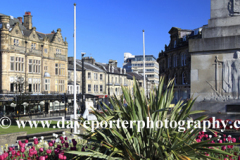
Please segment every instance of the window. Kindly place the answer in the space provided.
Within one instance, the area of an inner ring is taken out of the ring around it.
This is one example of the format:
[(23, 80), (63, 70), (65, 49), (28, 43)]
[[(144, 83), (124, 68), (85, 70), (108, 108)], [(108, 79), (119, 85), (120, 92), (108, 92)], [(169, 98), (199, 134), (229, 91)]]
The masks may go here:
[(58, 64), (56, 62), (55, 67), (55, 75), (58, 75)]
[(41, 90), (40, 86), (41, 88), (41, 79), (29, 78), (29, 92), (34, 92), (32, 93), (36, 92), (34, 93), (39, 92), (41, 91)]
[(98, 85), (94, 85), (94, 92), (98, 92)]
[(101, 73), (100, 75), (100, 79), (102, 82), (103, 79), (103, 75)]
[(184, 71), (182, 74), (182, 84), (187, 84), (186, 77), (186, 75)]
[(11, 83), (10, 86), (10, 92), (14, 92), (14, 83)]
[(96, 73), (94, 73), (94, 80), (98, 80), (98, 74)]
[(29, 59), (29, 73), (40, 73), (40, 68), (41, 64), (40, 66), (40, 60), (37, 60)]
[(10, 59), (10, 70), (12, 71), (23, 72), (24, 70), (24, 58), (19, 57), (15, 57), (11, 56)]
[(103, 85), (100, 85), (100, 92), (103, 92)]
[(44, 71), (47, 71), (48, 70), (48, 66), (44, 66)]
[(44, 52), (47, 53), (48, 51), (47, 47), (46, 49), (45, 47)]
[(68, 79), (71, 79), (71, 73), (72, 72), (68, 71)]
[(168, 68), (172, 67), (171, 66), (171, 56), (169, 56), (168, 59)]
[(61, 54), (61, 49), (56, 49), (56, 54)]
[(88, 92), (91, 92), (91, 84), (88, 84)]
[(36, 49), (36, 43), (32, 43), (31, 46), (32, 49)]
[(176, 45), (176, 40), (174, 40), (174, 48), (176, 48), (177, 44)]
[(115, 83), (117, 83), (117, 77), (115, 77)]
[(45, 79), (45, 91), (50, 91), (50, 79)]
[(173, 67), (177, 67), (177, 59), (178, 59), (177, 55), (174, 55), (173, 58)]
[(19, 40), (18, 39), (14, 39), (14, 44), (15, 46), (19, 46)]
[(61, 76), (65, 75), (65, 64), (59, 64), (59, 75), (61, 75)]
[(88, 79), (91, 79), (91, 74), (92, 73), (88, 72)]
[(65, 92), (65, 88), (64, 85), (65, 87), (64, 82), (66, 81), (62, 80), (59, 80), (59, 92)]
[(10, 70), (14, 71), (14, 57), (10, 57)]
[(186, 53), (182, 53), (184, 54), (181, 54), (181, 65), (184, 66), (186, 65)]
[(114, 78), (112, 76), (112, 83), (114, 83), (113, 80), (114, 82)]

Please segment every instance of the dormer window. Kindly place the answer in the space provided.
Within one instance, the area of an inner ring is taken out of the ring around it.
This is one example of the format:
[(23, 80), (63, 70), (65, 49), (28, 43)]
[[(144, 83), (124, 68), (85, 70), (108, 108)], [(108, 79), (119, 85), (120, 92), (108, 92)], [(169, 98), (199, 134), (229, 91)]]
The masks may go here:
[(122, 68), (120, 68), (120, 74), (122, 74)]
[(15, 46), (19, 46), (19, 40), (18, 39), (14, 39), (14, 44)]

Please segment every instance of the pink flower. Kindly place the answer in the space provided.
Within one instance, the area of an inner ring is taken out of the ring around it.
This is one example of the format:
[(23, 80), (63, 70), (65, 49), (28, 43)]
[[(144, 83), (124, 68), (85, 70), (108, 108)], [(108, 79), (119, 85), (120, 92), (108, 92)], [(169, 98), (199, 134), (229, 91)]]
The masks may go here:
[(12, 151), (14, 149), (11, 147), (9, 147), (9, 151)]
[(210, 142), (213, 144), (216, 142), (212, 141)]
[(23, 154), (25, 152), (25, 148), (23, 147), (21, 147), (20, 150)]
[(231, 149), (231, 145), (227, 145), (227, 148), (230, 149)]
[(236, 138), (232, 138), (232, 142), (235, 143), (236, 142)]
[(52, 147), (53, 145), (53, 143), (51, 142), (49, 142), (49, 146)]
[(196, 140), (198, 143), (202, 141), (200, 139), (196, 139)]
[(36, 142), (34, 139), (34, 144), (37, 145), (38, 143), (37, 139)]
[(42, 152), (45, 150), (42, 148), (40, 148), (39, 151)]
[(219, 143), (222, 143), (222, 140), (219, 140)]
[(66, 142), (67, 141), (67, 137), (65, 137)]
[(222, 146), (221, 150), (222, 148), (222, 150), (226, 150), (226, 146)]
[(63, 139), (62, 135), (60, 138), (61, 142)]
[(207, 153), (204, 155), (209, 156), (209, 154)]
[(51, 154), (52, 150), (51, 149), (47, 149), (46, 153), (47, 151), (47, 154)]
[(28, 140), (25, 140), (25, 143), (28, 143)]
[(45, 156), (42, 156), (38, 159), (41, 160), (45, 160)]
[(207, 138), (208, 138), (208, 134), (205, 134), (204, 137)]
[(12, 155), (15, 155), (17, 153), (15, 152), (17, 151), (13, 150), (11, 151)]
[(226, 138), (228, 139), (228, 143), (229, 142), (233, 139), (230, 137)]

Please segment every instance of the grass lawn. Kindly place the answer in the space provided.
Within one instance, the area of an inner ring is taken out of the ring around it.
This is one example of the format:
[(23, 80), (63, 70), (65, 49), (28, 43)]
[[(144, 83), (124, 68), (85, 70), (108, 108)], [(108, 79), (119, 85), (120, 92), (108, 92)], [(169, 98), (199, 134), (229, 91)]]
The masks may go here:
[[(13, 133), (18, 132), (27, 132), (27, 134), (31, 134), (45, 132), (56, 130), (60, 130), (62, 128), (57, 128), (57, 121), (52, 121), (50, 126), (48, 129), (45, 125), (45, 128), (42, 127), (41, 123), (39, 123), (37, 128), (36, 129), (33, 125), (32, 129), (29, 125), (24, 126), (26, 127), (24, 129), (21, 125), (21, 129), (20, 127), (19, 129), (17, 124), (12, 124), (9, 128), (5, 129), (2, 129), (0, 126), (0, 135), (5, 134)], [(53, 126), (56, 126), (56, 128), (53, 128)], [(61, 122), (60, 125), (61, 127)]]

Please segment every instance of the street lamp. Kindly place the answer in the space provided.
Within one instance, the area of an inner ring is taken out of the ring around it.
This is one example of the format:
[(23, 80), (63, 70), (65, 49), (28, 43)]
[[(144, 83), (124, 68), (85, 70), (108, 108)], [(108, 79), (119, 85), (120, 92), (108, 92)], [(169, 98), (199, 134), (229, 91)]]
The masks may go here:
[(29, 104), (26, 102), (25, 101), (22, 105), (24, 106), (24, 116), (26, 113), (26, 108)]
[(83, 114), (85, 110), (85, 77), (84, 62), (84, 58), (83, 58), (86, 53), (82, 52), (81, 51), (82, 59), (82, 100), (81, 113)]
[[(42, 101), (39, 103), (41, 107), (43, 107), (45, 103), (46, 102)], [(41, 110), (42, 112), (42, 109)]]
[(16, 104), (12, 103), (9, 105), (14, 108), (14, 112), (15, 114), (15, 110)]

